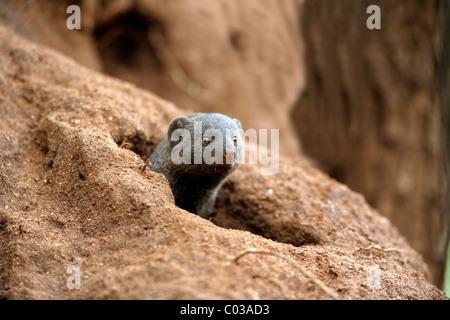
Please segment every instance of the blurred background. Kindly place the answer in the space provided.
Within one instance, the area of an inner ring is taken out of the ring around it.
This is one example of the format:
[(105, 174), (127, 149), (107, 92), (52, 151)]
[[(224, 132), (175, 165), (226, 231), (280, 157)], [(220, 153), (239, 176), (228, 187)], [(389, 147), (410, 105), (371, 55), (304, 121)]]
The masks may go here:
[[(302, 0), (87, 0), (83, 1), (49, 0), (0, 0), (0, 22), (27, 38), (55, 49), (87, 67), (133, 83), (162, 97), (189, 111), (219, 112), (241, 119), (244, 129), (255, 128), (280, 129), (280, 153), (287, 157), (307, 157), (326, 173), (364, 195), (369, 203), (389, 219), (422, 255), (430, 268), (432, 282), (442, 289), (449, 236), (450, 212), (449, 177), (450, 155), (450, 0)], [(69, 30), (66, 25), (68, 5), (78, 5), (81, 9), (81, 30)], [(369, 30), (366, 26), (368, 6), (376, 4), (381, 8), (381, 29)]]

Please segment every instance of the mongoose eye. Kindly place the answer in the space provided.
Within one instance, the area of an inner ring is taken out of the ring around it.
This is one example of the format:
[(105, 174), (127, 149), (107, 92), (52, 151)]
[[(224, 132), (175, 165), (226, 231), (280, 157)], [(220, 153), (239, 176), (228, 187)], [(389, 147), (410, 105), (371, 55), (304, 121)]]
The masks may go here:
[(202, 141), (204, 145), (205, 145), (209, 144), (211, 140), (207, 137), (203, 137)]
[(180, 142), (184, 139), (183, 138), (181, 135), (179, 138), (179, 142)]
[(237, 142), (238, 140), (236, 136), (234, 138), (233, 136), (233, 140), (235, 147), (237, 144)]

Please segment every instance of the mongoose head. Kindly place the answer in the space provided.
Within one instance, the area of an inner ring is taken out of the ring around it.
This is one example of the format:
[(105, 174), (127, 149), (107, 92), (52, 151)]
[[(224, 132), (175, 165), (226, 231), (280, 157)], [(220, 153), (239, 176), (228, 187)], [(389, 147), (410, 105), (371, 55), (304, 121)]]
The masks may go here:
[(179, 117), (172, 120), (169, 126), (167, 137), (171, 151), (172, 162), (187, 174), (200, 176), (209, 175), (225, 175), (230, 173), (237, 168), (242, 158), (243, 152), (243, 145), (241, 135), (241, 123), (236, 119), (232, 119), (222, 114), (216, 113), (196, 113), (186, 117)]

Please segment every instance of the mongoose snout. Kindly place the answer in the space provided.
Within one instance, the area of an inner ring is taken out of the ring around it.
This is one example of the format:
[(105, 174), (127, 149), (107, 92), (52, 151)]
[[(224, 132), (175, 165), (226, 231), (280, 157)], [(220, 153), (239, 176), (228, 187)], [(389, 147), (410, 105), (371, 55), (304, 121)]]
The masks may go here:
[(224, 163), (230, 163), (234, 162), (236, 154), (237, 153), (233, 150), (234, 151), (226, 150), (223, 155), (224, 155)]

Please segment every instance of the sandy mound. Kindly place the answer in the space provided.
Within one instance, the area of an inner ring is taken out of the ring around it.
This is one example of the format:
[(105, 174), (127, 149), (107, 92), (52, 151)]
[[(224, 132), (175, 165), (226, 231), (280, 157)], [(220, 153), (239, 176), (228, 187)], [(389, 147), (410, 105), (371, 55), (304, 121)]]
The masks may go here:
[[(51, 50), (24, 40), (3, 28), (0, 32), (0, 150), (0, 289), (5, 290), (7, 299), (123, 298), (128, 299), (180, 298), (191, 299), (327, 299), (331, 296), (298, 269), (298, 265), (306, 268), (342, 299), (442, 299), (445, 295), (425, 279), (427, 269), (421, 258), (386, 220), (367, 205), (363, 198), (305, 163), (282, 159), (279, 174), (261, 177), (258, 166), (245, 166), (236, 171), (222, 192), (212, 222), (175, 207), (168, 183), (161, 175), (142, 169), (144, 159), (162, 138), (170, 118), (183, 113), (175, 106), (129, 84), (98, 74)], [(69, 290), (67, 268), (74, 265), (80, 269), (80, 289)], [(235, 260), (242, 252), (254, 248), (275, 254), (250, 253)]]

